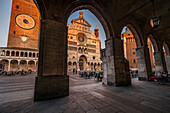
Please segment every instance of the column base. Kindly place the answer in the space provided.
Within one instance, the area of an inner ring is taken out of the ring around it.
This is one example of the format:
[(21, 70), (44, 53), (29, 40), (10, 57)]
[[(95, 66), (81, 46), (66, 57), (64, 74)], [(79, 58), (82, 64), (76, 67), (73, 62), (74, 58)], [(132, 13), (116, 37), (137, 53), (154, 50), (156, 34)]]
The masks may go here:
[(57, 75), (53, 76), (53, 75), (51, 76), (37, 76), (35, 82), (34, 99), (34, 101), (38, 101), (45, 100), (53, 99), (65, 96), (68, 96), (69, 94), (69, 76), (67, 75)]
[(112, 80), (112, 81), (107, 78), (103, 78), (102, 83), (103, 81), (103, 84), (110, 86), (120, 87), (123, 86), (130, 86), (131, 84), (131, 78), (127, 75), (129, 74), (121, 76), (125, 78), (124, 79), (118, 80), (116, 82)]

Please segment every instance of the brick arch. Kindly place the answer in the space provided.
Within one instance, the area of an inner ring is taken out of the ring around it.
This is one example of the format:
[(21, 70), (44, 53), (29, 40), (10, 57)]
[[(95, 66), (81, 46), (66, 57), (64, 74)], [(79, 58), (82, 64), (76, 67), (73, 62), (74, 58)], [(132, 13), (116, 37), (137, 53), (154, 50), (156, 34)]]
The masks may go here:
[(33, 0), (35, 4), (36, 5), (38, 10), (39, 10), (40, 16), (41, 19), (45, 19), (48, 15), (45, 4), (43, 0), (42, 1), (40, 0)]
[(112, 27), (113, 23), (112, 23), (109, 18), (102, 9), (101, 6), (100, 8), (96, 2), (84, 1), (74, 1), (76, 2), (72, 2), (66, 9), (65, 12), (64, 16), (65, 14), (65, 26), (66, 24), (68, 19), (71, 14), (78, 10), (85, 9), (87, 9), (95, 15), (102, 25), (104, 29), (106, 35), (106, 39), (110, 38), (111, 37), (115, 37), (115, 32), (114, 34), (113, 25)]
[(163, 42), (163, 46), (165, 49), (166, 55), (170, 55), (170, 49), (167, 43), (165, 41)]

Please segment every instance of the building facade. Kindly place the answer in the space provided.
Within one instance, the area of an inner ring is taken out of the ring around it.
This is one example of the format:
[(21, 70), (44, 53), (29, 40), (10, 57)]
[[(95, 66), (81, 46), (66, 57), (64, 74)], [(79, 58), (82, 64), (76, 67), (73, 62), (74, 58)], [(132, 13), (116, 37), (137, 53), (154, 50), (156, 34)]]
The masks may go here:
[(97, 27), (95, 28), (94, 32), (90, 30), (91, 25), (83, 18), (83, 11), (80, 11), (79, 14), (79, 18), (72, 20), (72, 25), (68, 25), (68, 71), (74, 71), (72, 70), (83, 71), (100, 71), (102, 68), (102, 62), (100, 59), (101, 41), (100, 43), (99, 35), (98, 31), (99, 31)]

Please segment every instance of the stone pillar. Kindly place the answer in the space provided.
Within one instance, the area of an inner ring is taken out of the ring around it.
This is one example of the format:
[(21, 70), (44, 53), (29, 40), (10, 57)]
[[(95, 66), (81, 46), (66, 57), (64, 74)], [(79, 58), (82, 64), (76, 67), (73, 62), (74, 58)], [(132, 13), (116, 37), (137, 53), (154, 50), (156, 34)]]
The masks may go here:
[[(105, 45), (106, 43), (106, 48), (105, 52), (106, 56), (104, 60), (103, 61), (105, 60), (106, 62), (107, 63), (103, 62), (104, 73), (105, 77), (103, 83), (109, 85), (120, 86), (124, 86), (131, 85), (131, 80), (129, 70), (128, 61), (127, 63), (124, 57), (123, 44), (123, 40), (122, 42), (120, 37), (115, 37), (117, 38), (111, 38), (106, 40)], [(106, 68), (107, 72), (105, 70)]]
[(19, 57), (21, 57), (21, 52), (19, 50)]
[(6, 56), (6, 52), (5, 50), (4, 56)]
[(35, 70), (34, 70), (36, 73), (36, 61), (34, 61), (35, 63)]
[(34, 95), (34, 100), (36, 101), (43, 100), (52, 99), (69, 95), (69, 77), (67, 74), (67, 27), (64, 23), (53, 20), (47, 19), (45, 20), (41, 20), (40, 38), (39, 51), (38, 73), (38, 74), (37, 78), (36, 76)]
[(116, 83), (115, 85), (118, 86), (126, 86), (131, 85), (131, 81), (129, 67), (129, 63), (125, 58), (124, 54), (123, 41), (122, 41), (120, 36), (118, 36), (112, 39), (115, 39), (113, 40), (114, 44), (113, 43), (114, 52), (113, 50), (114, 54), (113, 52), (114, 58), (114, 63)]
[(9, 56), (11, 56), (11, 51), (9, 51)]
[(77, 72), (79, 72), (80, 71), (79, 66), (79, 61), (77, 61)]
[(11, 60), (8, 60), (8, 71), (10, 71), (10, 66)]
[(20, 60), (18, 60), (18, 72), (20, 68)]
[(29, 61), (27, 59), (27, 72), (28, 70), (28, 65)]
[(166, 55), (166, 63), (168, 74), (170, 74), (170, 55)]
[(144, 46), (144, 47), (137, 48), (136, 51), (137, 60), (138, 72), (138, 79), (141, 80), (148, 80), (149, 75), (153, 74), (152, 73), (151, 64), (149, 55), (149, 51), (148, 47)]
[(161, 51), (157, 51), (159, 52), (154, 52), (155, 64), (155, 68), (156, 70), (154, 71), (159, 72), (163, 72), (164, 71), (163, 66), (163, 61)]
[[(107, 82), (107, 67), (106, 60), (106, 56), (102, 56), (103, 68), (103, 74), (104, 76), (102, 80), (103, 84), (107, 84), (105, 85), (109, 84)], [(105, 52), (104, 50), (103, 52)]]

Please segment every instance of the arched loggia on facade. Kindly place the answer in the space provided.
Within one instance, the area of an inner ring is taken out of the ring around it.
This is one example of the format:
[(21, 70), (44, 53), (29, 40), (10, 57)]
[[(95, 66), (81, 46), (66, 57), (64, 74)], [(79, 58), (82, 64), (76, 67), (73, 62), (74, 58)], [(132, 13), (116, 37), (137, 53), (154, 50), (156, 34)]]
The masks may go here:
[[(117, 48), (121, 42), (120, 35), (115, 35), (113, 25), (116, 25), (110, 19), (103, 9), (95, 2), (87, 1), (75, 1), (70, 4), (65, 4), (63, 8), (59, 3), (54, 5), (59, 9), (51, 11), (54, 12), (51, 14), (47, 1), (34, 0), (38, 7), (40, 12), (41, 18), (40, 40), (39, 47), (39, 57), (38, 76), (36, 77), (35, 90), (35, 100), (41, 100), (54, 98), (68, 95), (69, 91), (69, 88), (67, 72), (67, 27), (66, 25), (68, 17), (74, 12), (81, 9), (87, 9), (94, 13), (101, 23), (105, 31), (107, 40), (106, 41), (106, 63), (107, 67), (106, 72), (107, 70), (106, 84), (109, 85), (121, 86), (124, 85), (130, 85), (129, 76), (126, 69), (126, 62), (123, 55), (119, 56), (120, 52), (119, 49), (123, 48)], [(48, 86), (48, 90), (44, 91), (44, 87)], [(53, 79), (47, 79), (46, 75), (47, 76)], [(59, 83), (56, 87), (55, 83)], [(54, 4), (49, 4), (52, 5)], [(62, 86), (62, 91), (61, 89)]]

